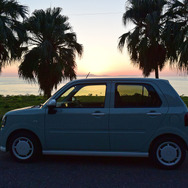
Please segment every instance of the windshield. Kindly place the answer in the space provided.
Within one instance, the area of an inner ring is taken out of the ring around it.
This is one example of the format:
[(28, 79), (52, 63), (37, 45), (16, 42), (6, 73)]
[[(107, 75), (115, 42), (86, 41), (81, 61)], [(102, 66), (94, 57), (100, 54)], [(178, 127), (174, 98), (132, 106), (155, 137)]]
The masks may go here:
[[(40, 108), (41, 108), (47, 104), (52, 98), (52, 97), (58, 93), (61, 89), (60, 87), (60, 89), (56, 91), (53, 95), (42, 104), (40, 104)], [(67, 84), (62, 87), (64, 87), (68, 84), (67, 82)], [(69, 83), (70, 83), (70, 82), (69, 81)]]
[(40, 104), (40, 108), (47, 104), (50, 99), (51, 101), (51, 98), (55, 95), (57, 95), (55, 94), (59, 92), (59, 90), (57, 91), (48, 99), (42, 104)]

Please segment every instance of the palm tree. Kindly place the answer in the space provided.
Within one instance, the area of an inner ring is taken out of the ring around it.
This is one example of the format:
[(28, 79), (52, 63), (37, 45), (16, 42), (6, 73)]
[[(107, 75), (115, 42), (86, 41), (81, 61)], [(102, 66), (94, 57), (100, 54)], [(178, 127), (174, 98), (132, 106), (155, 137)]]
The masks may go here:
[(60, 14), (62, 8), (50, 8), (45, 11), (43, 10), (37, 10), (33, 12), (32, 16), (25, 21), (25, 26), (29, 33), (29, 39), (28, 44), (31, 45), (29, 49), (26, 53), (23, 61), (19, 67), (19, 76), (29, 81), (38, 82), (41, 91), (43, 91), (45, 96), (50, 97), (51, 93), (54, 88), (56, 89), (58, 84), (64, 79), (72, 79), (76, 78), (75, 68), (76, 66), (75, 58), (77, 53), (80, 57), (82, 55), (83, 49), (82, 45), (77, 42), (76, 34), (73, 32), (71, 27), (68, 22), (68, 18)]
[(19, 20), (20, 17), (25, 18), (26, 18), (27, 12), (27, 7), (19, 4), (17, 1), (13, 0), (0, 0), (0, 71), (1, 73), (1, 68), (7, 64), (7, 63), (11, 63), (12, 60), (15, 60), (21, 57), (21, 54), (24, 48), (20, 46), (26, 38), (26, 33), (24, 28), (22, 24)]
[(170, 62), (174, 64), (176, 61), (177, 63), (177, 67), (181, 70), (183, 70), (188, 71), (188, 1), (186, 0), (182, 1), (176, 0), (172, 0), (168, 2), (169, 8), (167, 13), (168, 17), (168, 20), (165, 27), (163, 39), (164, 39), (166, 47), (167, 47), (167, 55), (170, 60)]
[(118, 47), (121, 52), (124, 47), (126, 41), (127, 45), (127, 48), (131, 58), (131, 60), (134, 64), (138, 65), (143, 72), (143, 76), (149, 76), (152, 71), (155, 71), (156, 78), (159, 78), (159, 71), (164, 67), (166, 60), (166, 49), (163, 42), (162, 37), (162, 29), (165, 22), (164, 6), (167, 3), (166, 0), (128, 0), (127, 2), (126, 11), (123, 16), (123, 22), (126, 27), (128, 22), (133, 23), (135, 27), (130, 31), (120, 36), (119, 41)]

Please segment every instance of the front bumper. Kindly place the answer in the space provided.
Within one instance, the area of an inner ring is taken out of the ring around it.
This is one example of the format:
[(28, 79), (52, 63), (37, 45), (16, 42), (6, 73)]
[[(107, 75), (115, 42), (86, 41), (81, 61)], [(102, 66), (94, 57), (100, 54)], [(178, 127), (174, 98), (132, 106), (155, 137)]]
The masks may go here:
[(0, 151), (5, 152), (6, 152), (6, 147), (0, 146)]
[(8, 151), (6, 149), (6, 142), (4, 138), (2, 133), (3, 129), (1, 127), (0, 132), (0, 151), (4, 152)]

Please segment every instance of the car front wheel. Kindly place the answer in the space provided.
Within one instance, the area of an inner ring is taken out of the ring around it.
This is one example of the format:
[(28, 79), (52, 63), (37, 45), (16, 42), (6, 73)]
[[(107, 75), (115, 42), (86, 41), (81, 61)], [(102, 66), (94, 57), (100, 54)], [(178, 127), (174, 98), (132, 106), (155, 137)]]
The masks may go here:
[(184, 146), (178, 139), (169, 137), (170, 138), (162, 138), (156, 141), (155, 142), (152, 147), (150, 152), (150, 156), (154, 163), (159, 167), (166, 169), (172, 169), (176, 168), (182, 164), (185, 159), (186, 153), (185, 147)]
[(23, 162), (28, 162), (32, 161), (36, 159), (40, 156), (41, 151), (39, 146), (41, 145), (38, 142), (36, 137), (30, 133), (24, 132), (19, 132), (21, 133), (17, 133), (10, 138), (9, 146), (9, 150), (12, 156), (12, 157), (18, 161)]

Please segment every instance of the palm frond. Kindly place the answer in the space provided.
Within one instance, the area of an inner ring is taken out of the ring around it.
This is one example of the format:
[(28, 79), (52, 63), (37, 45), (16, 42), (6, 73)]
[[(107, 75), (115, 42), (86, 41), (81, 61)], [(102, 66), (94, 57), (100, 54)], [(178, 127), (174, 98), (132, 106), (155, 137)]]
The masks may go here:
[(118, 46), (119, 50), (122, 52), (123, 49), (127, 38), (130, 34), (130, 32), (126, 32), (128, 33), (125, 33), (119, 37), (119, 41)]
[(41, 91), (43, 91), (45, 95), (50, 96), (53, 89), (64, 79), (72, 79), (76, 78), (75, 67), (76, 69), (76, 55), (82, 56), (83, 50), (83, 46), (77, 42), (76, 33), (73, 32), (71, 27), (68, 21), (68, 17), (61, 15), (61, 8), (50, 8), (45, 11), (43, 10), (38, 10), (34, 11), (30, 18), (25, 20), (24, 24), (28, 31), (29, 39), (28, 43), (34, 46), (25, 55), (24, 59), (19, 68), (19, 75), (25, 79), (30, 80), (34, 80), (38, 82)]
[(21, 22), (20, 23), (20, 18), (21, 16), (24, 20), (26, 18), (28, 10), (26, 6), (20, 5), (17, 1), (13, 0), (0, 0), (0, 62), (0, 67), (4, 66), (8, 63), (10, 63), (15, 60), (21, 58), (22, 54), (22, 53), (25, 49), (26, 48), (22, 48), (22, 44), (27, 40), (26, 31)]
[(133, 23), (136, 27), (134, 29), (121, 36), (120, 35), (118, 46), (121, 52), (125, 45), (125, 41), (127, 44), (127, 48), (130, 55), (130, 58), (133, 64), (137, 65), (142, 71), (144, 76), (149, 76), (152, 71), (160, 69), (161, 71), (164, 66), (166, 61), (166, 49), (164, 46), (164, 41), (162, 38), (162, 34), (164, 27), (166, 17), (164, 9), (167, 3), (167, 0), (127, 0), (126, 11), (123, 15), (123, 22), (125, 26), (129, 22)]

